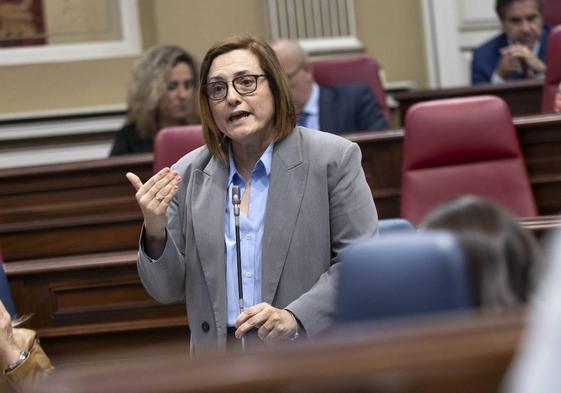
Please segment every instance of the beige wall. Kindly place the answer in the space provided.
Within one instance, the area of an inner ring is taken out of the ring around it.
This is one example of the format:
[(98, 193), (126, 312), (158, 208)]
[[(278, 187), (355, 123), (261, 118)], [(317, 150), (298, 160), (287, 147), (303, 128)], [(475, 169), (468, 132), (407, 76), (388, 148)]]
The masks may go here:
[[(134, 58), (117, 59), (63, 63), (39, 64), (26, 66), (0, 66), (0, 113), (24, 112), (121, 104), (124, 102), (126, 81)], [(200, 59), (210, 45), (223, 37), (234, 34), (250, 34), (268, 38), (266, 0), (168, 0), (164, 1), (140, 0), (139, 5), (144, 48), (160, 44), (176, 44), (184, 47)], [(422, 87), (426, 85), (426, 72), (420, 4), (420, 0), (355, 0), (359, 38), (363, 41), (367, 53), (376, 57), (384, 68), (388, 80), (412, 80)]]
[(266, 7), (266, 1), (260, 0), (236, 0), (232, 1), (224, 0), (167, 0), (157, 2), (155, 17), (158, 40), (160, 44), (177, 44), (187, 49), (196, 56), (201, 59), (212, 44), (225, 37), (237, 34), (246, 34), (255, 35), (267, 39), (268, 33)]
[(421, 0), (355, 0), (355, 4), (358, 35), (365, 47), (366, 52), (376, 58), (384, 70), (388, 81), (409, 80), (416, 82), (417, 87), (426, 87), (428, 83), (428, 77), (425, 52), (421, 4)]

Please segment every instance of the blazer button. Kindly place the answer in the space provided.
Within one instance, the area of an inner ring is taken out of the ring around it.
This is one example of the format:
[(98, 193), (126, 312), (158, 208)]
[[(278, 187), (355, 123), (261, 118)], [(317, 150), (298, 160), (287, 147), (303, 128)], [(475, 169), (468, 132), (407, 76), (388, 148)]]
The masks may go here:
[(204, 321), (201, 325), (202, 330), (206, 333), (207, 332), (210, 330), (210, 324), (209, 326), (208, 322)]

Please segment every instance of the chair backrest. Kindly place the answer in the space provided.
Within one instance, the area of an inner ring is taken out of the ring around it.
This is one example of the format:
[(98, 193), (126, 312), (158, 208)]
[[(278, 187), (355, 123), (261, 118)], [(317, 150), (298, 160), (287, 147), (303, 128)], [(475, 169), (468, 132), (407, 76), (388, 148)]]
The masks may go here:
[(382, 236), (399, 232), (407, 232), (414, 231), (416, 228), (413, 223), (407, 220), (399, 218), (394, 218), (392, 219), (382, 219), (378, 221), (378, 226), (379, 234)]
[(554, 106), (555, 98), (559, 85), (561, 82), (561, 26), (556, 26), (550, 33), (548, 40), (546, 64), (547, 67), (542, 95), (542, 113), (549, 113), (554, 111)]
[(155, 138), (154, 145), (153, 174), (157, 172), (163, 168), (171, 166), (187, 153), (203, 145), (204, 143), (202, 131), (202, 127), (199, 123), (198, 125), (191, 125), (165, 128), (159, 131)]
[(367, 240), (345, 250), (342, 255), (338, 287), (336, 320), (340, 323), (364, 321), (467, 309), (472, 306), (471, 287), (463, 251), (455, 237), (449, 233), (434, 231), (400, 233)]
[(543, 13), (544, 23), (552, 26), (561, 25), (561, 2), (558, 0), (543, 0)]
[(538, 213), (517, 136), (508, 107), (500, 98), (492, 96), (477, 96), (472, 97), (425, 102), (414, 105), (407, 113), (403, 146), (403, 163), (401, 185), (401, 217), (418, 224), (428, 211), (446, 201), (467, 194), (477, 195), (491, 200), (509, 209), (517, 216), (530, 217)]
[(386, 100), (384, 88), (379, 76), (379, 66), (374, 58), (364, 55), (351, 55), (312, 61), (314, 78), (319, 85), (356, 84), (363, 84), (369, 86), (380, 107), (383, 109), (388, 125), (392, 125), (391, 116)]
[(16, 317), (16, 311), (8, 283), (4, 268), (2, 255), (0, 253), (0, 299), (4, 305), (9, 314), (14, 318)]

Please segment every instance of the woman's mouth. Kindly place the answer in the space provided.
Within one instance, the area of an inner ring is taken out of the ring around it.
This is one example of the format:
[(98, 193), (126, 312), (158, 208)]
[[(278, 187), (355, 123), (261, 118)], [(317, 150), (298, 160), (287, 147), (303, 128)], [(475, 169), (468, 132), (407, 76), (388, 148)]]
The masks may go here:
[(232, 114), (228, 119), (228, 121), (233, 122), (240, 120), (249, 116), (250, 114), (249, 112), (241, 111), (242, 112), (237, 112)]

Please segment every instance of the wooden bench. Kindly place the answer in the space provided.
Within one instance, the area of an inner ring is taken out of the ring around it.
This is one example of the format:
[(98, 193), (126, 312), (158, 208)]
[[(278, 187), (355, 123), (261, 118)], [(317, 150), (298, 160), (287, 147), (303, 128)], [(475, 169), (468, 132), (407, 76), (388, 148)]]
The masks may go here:
[(185, 343), (176, 350), (186, 354), (189, 333), (184, 304), (162, 305), (152, 299), (141, 284), (136, 267), (136, 250), (127, 251), (21, 261), (4, 264), (16, 307), (20, 315), (34, 314), (27, 326), (37, 330), (43, 345), (51, 357), (56, 359), (66, 354), (66, 362), (78, 362), (82, 355), (97, 353), (100, 359), (110, 359), (118, 351), (135, 348), (143, 341), (165, 342), (180, 337)]

